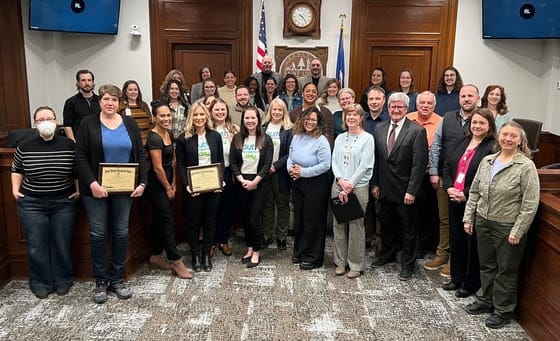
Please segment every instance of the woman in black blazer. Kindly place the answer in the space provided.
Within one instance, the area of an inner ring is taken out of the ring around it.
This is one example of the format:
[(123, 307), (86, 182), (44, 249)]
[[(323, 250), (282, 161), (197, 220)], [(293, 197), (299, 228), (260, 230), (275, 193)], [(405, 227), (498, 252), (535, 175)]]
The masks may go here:
[[(187, 236), (192, 254), (192, 267), (195, 272), (200, 272), (202, 267), (207, 273), (212, 270), (212, 264), (210, 254), (210, 249), (213, 244), (215, 231), (216, 217), (220, 196), (219, 191), (203, 193), (193, 193), (187, 174), (187, 167), (215, 164), (220, 163), (223, 170), (223, 148), (220, 134), (212, 129), (212, 123), (209, 111), (203, 103), (196, 102), (191, 106), (185, 127), (185, 131), (179, 136), (176, 147), (177, 168), (188, 194), (187, 212), (190, 219), (187, 226)], [(199, 234), (201, 227), (203, 235), (202, 246), (199, 238)]]
[(260, 250), (264, 237), (260, 220), (263, 206), (267, 194), (270, 190), (270, 185), (268, 178), (273, 156), (273, 147), (271, 139), (262, 129), (260, 116), (256, 107), (249, 107), (242, 113), (241, 122), (241, 131), (235, 135), (232, 141), (229, 158), (232, 173), (241, 186), (239, 194), (239, 200), (245, 233), (247, 250), (242, 259), (242, 264), (247, 264), (247, 268), (256, 267), (260, 262)]
[(448, 195), (449, 205), (449, 219), (451, 250), (451, 280), (441, 287), (445, 290), (457, 290), (455, 294), (458, 297), (468, 297), (480, 287), (480, 272), (476, 239), (476, 234), (469, 235), (464, 231), (463, 217), (470, 187), (480, 163), (484, 157), (490, 154), (495, 143), (494, 137), (496, 132), (495, 121), (491, 112), (487, 109), (476, 109), (472, 115), (468, 135), (458, 141), (451, 150), (444, 164), (443, 173), (443, 185)]
[[(80, 191), (90, 222), (90, 236), (93, 270), (96, 281), (96, 286), (93, 296), (94, 303), (102, 304), (108, 300), (107, 291), (114, 292), (120, 300), (132, 297), (132, 291), (124, 285), (125, 262), (127, 253), (129, 213), (133, 198), (142, 196), (147, 183), (147, 172), (145, 155), (139, 130), (137, 125), (133, 118), (117, 114), (121, 94), (120, 89), (113, 85), (104, 85), (99, 88), (101, 113), (97, 115), (90, 115), (82, 120), (76, 140), (76, 164), (78, 169), (80, 181)], [(138, 163), (138, 184), (131, 194), (109, 194), (99, 181), (99, 164), (104, 162), (113, 163)], [(108, 272), (106, 249), (110, 230), (111, 232), (112, 245), (111, 256), (111, 268)]]
[[(272, 243), (273, 237), (276, 237), (278, 250), (287, 250), (286, 240), (289, 226), (290, 209), (289, 204), (291, 179), (288, 174), (286, 165), (292, 136), (292, 123), (289, 117), (287, 108), (283, 100), (276, 98), (271, 101), (268, 111), (264, 119), (263, 129), (271, 138), (273, 142), (273, 162), (270, 169), (271, 183), (272, 187), (266, 198), (262, 216), (262, 222), (265, 232), (265, 245), (267, 246)], [(277, 220), (276, 229), (274, 223), (275, 211), (277, 214)]]

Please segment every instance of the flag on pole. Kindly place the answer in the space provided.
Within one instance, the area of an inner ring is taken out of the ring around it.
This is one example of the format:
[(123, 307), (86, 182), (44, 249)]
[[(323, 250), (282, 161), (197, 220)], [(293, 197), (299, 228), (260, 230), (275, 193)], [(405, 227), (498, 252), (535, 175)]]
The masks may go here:
[(257, 46), (257, 56), (256, 65), (258, 71), (262, 71), (262, 60), (265, 55), (267, 55), (267, 48), (266, 27), (264, 1), (262, 0), (261, 3), (260, 24), (259, 27), (259, 34)]
[(341, 22), (340, 30), (340, 34), (338, 48), (337, 60), (336, 69), (336, 78), (340, 83), (342, 87), (345, 87), (345, 59), (344, 55), (343, 38), (343, 25)]

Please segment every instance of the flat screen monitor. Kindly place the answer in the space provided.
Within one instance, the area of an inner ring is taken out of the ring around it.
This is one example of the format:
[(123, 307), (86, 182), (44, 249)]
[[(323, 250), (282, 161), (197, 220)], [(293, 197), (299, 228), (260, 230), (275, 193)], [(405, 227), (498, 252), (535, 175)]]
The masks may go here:
[(482, 5), (483, 39), (549, 39), (560, 38), (560, 0), (538, 0), (534, 1), (526, 0), (483, 0)]
[(88, 33), (101, 34), (110, 34), (114, 35), (118, 33), (118, 26), (120, 6), (120, 0), (30, 0), (29, 13), (29, 29), (36, 30)]

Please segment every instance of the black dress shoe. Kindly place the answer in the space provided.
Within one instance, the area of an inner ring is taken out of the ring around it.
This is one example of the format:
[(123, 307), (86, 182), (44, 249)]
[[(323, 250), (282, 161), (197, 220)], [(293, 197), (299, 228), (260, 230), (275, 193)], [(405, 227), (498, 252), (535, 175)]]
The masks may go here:
[(448, 291), (458, 290), (459, 288), (459, 286), (453, 282), (451, 281), (442, 286), (442, 289)]
[(487, 313), (491, 313), (494, 311), (493, 307), (489, 306), (486, 304), (476, 301), (466, 306), (465, 309), (466, 312), (472, 315), (478, 315)]
[(399, 280), (403, 281), (407, 281), (411, 279), (412, 277), (412, 271), (410, 270), (402, 269), (399, 275)]
[(377, 260), (372, 263), (372, 267), (382, 267), (389, 263), (394, 262), (394, 260), (391, 260), (383, 258), (378, 258)]
[(249, 261), (246, 266), (248, 268), (252, 268), (258, 266), (260, 263), (260, 259), (261, 261), (260, 254), (257, 260), (257, 262), (253, 263), (250, 256)]
[(308, 262), (301, 262), (299, 265), (300, 270), (311, 270), (317, 268), (316, 264), (315, 264)]
[(510, 317), (505, 317), (495, 313), (490, 316), (490, 317), (486, 319), (485, 323), (486, 327), (494, 329), (500, 329), (502, 328), (509, 323), (510, 323), (511, 319)]
[(285, 250), (287, 249), (287, 245), (286, 240), (278, 240), (277, 242), (277, 246), (278, 250)]
[(242, 264), (246, 264), (250, 263), (252, 256), (246, 256), (248, 257), (243, 257), (241, 258), (241, 262)]
[(464, 298), (469, 297), (472, 293), (471, 291), (463, 288), (459, 288), (455, 293), (455, 296), (459, 298)]

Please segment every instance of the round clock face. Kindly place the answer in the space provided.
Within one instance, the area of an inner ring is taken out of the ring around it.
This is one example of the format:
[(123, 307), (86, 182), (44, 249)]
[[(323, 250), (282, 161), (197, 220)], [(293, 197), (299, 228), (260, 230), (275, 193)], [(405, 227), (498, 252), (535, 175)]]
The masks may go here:
[(313, 19), (313, 11), (309, 6), (305, 5), (298, 5), (293, 8), (291, 15), (291, 18), (294, 25), (299, 28), (304, 28), (308, 26), (312, 23)]

